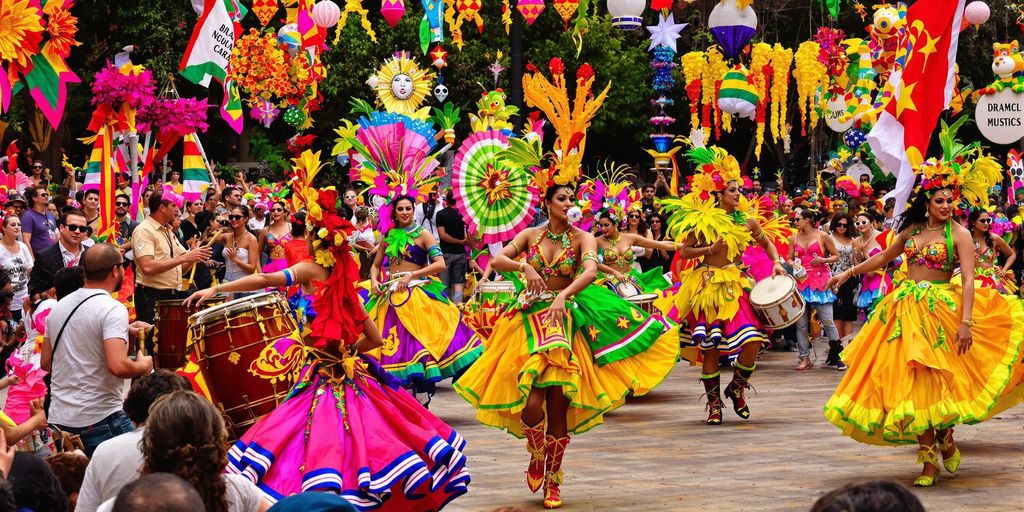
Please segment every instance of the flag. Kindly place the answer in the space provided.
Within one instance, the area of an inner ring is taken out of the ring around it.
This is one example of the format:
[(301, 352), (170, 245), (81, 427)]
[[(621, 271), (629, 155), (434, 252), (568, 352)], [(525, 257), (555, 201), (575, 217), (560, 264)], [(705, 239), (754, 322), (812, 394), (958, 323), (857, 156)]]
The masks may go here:
[(242, 101), (238, 89), (233, 80), (226, 80), (224, 83), (224, 89), (223, 102), (221, 108), (221, 116), (235, 132), (241, 134), (244, 125)]
[(201, 199), (203, 194), (210, 185), (210, 179), (196, 133), (191, 133), (184, 136), (183, 142), (184, 144), (182, 164), (183, 198), (187, 201), (195, 201)]
[(225, 0), (205, 0), (204, 9), (194, 29), (180, 65), (180, 74), (195, 84), (208, 87), (212, 77), (221, 80), (226, 79), (230, 55), (239, 31), (232, 17)]
[(99, 129), (93, 142), (93, 149), (86, 167), (86, 172), (82, 190), (98, 189), (100, 194), (100, 222), (98, 230), (92, 235), (100, 241), (109, 239), (116, 234), (115, 202), (117, 179), (113, 168), (112, 141), (112, 130), (108, 124)]
[(896, 172), (894, 216), (902, 213), (913, 189), (916, 176), (912, 169), (923, 161), (931, 136), (942, 110), (949, 106), (955, 83), (954, 73), (960, 24), (964, 9), (965, 0), (918, 0), (907, 11), (907, 44), (897, 55), (897, 63), (882, 94), (892, 92), (881, 108), (878, 120), (866, 138), (876, 158), (888, 173)]

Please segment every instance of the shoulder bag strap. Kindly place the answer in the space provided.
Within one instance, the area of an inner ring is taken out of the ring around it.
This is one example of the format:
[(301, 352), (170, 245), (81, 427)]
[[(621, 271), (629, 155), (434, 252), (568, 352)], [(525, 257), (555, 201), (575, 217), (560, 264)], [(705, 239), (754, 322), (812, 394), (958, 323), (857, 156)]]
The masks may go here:
[(71, 312), (58, 332), (57, 337), (54, 339), (51, 354), (51, 362), (56, 352), (56, 350), (63, 333), (69, 322), (73, 316), (84, 303), (93, 298), (104, 294), (101, 292), (89, 296), (82, 300)]

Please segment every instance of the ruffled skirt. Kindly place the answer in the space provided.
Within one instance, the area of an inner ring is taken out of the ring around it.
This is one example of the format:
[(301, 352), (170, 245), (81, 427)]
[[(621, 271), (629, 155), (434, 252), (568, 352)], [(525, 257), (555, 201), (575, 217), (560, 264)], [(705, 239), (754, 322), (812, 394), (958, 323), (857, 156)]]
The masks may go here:
[(272, 503), (289, 495), (309, 491), (327, 491), (339, 493), (359, 510), (389, 510), (393, 511), (436, 510), (466, 492), (470, 477), (465, 467), (464, 442), (460, 435), (423, 407), (373, 360), (361, 356), (337, 363), (343, 374), (336, 378), (321, 370), (321, 363), (315, 362), (304, 367), (297, 385), (282, 404), (248, 430), (229, 450), (228, 472), (248, 476)]
[(462, 312), (443, 295), (444, 285), (433, 279), (423, 285), (413, 288), (407, 293), (393, 293), (371, 298), (368, 307), (369, 316), (379, 328), (384, 342), (384, 346), (368, 354), (379, 359), (383, 368), (407, 385), (420, 382), (434, 382), (456, 376), (475, 361), (483, 351), (481, 340), (462, 320)]
[(520, 418), (532, 388), (560, 387), (570, 404), (567, 418), (569, 431), (579, 434), (603, 423), (604, 414), (620, 406), (628, 395), (640, 396), (649, 392), (668, 375), (678, 357), (677, 332), (603, 287), (591, 285), (579, 293), (567, 306), (570, 318), (560, 325), (546, 321), (550, 301), (509, 307), (496, 324), (482, 357), (454, 383), (454, 389), (477, 409), (476, 418), (483, 424), (505, 430), (517, 437), (523, 437)]
[(982, 268), (976, 265), (975, 270), (975, 282), (983, 287), (992, 288), (1003, 294), (1016, 295), (1018, 291), (1014, 276), (1012, 271), (1000, 276), (996, 273), (994, 268)]
[(881, 274), (872, 272), (866, 275), (862, 278), (860, 291), (856, 303), (857, 307), (867, 309), (871, 308), (880, 295), (880, 291), (883, 278)]
[(674, 320), (681, 319), (686, 326), (680, 328), (681, 356), (693, 365), (702, 364), (704, 354), (698, 347), (706, 338), (714, 341), (715, 347), (720, 353), (734, 359), (740, 352), (743, 346), (751, 343), (764, 344), (768, 343), (763, 327), (750, 305), (749, 294), (751, 279), (736, 265), (717, 267), (702, 265), (683, 275), (675, 300), (676, 310)]
[(956, 339), (961, 320), (961, 290), (957, 284), (904, 281), (878, 303), (872, 316), (841, 355), (849, 368), (824, 409), (825, 416), (847, 436), (864, 443), (882, 445), (916, 444), (918, 435), (929, 429), (942, 429), (957, 425), (978, 423), (1024, 400), (1024, 350), (1024, 310), (1017, 298), (1001, 296), (992, 289), (976, 288), (973, 310), (973, 346), (963, 355), (957, 354)]

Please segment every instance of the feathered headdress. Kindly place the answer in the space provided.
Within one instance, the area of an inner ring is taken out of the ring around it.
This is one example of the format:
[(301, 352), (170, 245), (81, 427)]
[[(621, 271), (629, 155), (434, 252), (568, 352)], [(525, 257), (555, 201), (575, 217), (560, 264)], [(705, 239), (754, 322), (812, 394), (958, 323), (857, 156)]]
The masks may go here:
[(436, 132), (430, 124), (401, 114), (373, 112), (367, 117), (361, 117), (358, 121), (359, 127), (354, 137), (350, 137), (346, 140), (357, 153), (353, 158), (350, 174), (353, 181), (360, 181), (367, 185), (367, 192), (386, 198), (387, 202), (380, 212), (381, 228), (384, 232), (389, 229), (391, 224), (390, 214), (393, 200), (398, 196), (407, 195), (420, 203), (433, 191), (443, 176), (443, 170), (435, 154), (445, 151), (448, 145), (434, 154)]
[(994, 158), (984, 155), (979, 141), (964, 146), (956, 137), (956, 133), (968, 118), (962, 117), (951, 125), (942, 122), (939, 138), (943, 153), (942, 159), (930, 158), (913, 168), (921, 177), (916, 191), (923, 191), (928, 194), (934, 191), (946, 188), (950, 189), (956, 197), (961, 198), (971, 207), (988, 207), (988, 191), (1002, 179), (1002, 169)]
[(307, 150), (293, 160), (293, 204), (296, 210), (306, 208), (307, 231), (313, 237), (312, 244), (316, 263), (331, 270), (330, 277), (317, 288), (314, 301), (314, 308), (317, 314), (311, 325), (312, 338), (315, 347), (322, 348), (332, 342), (354, 343), (360, 334), (366, 314), (353, 284), (359, 279), (358, 267), (351, 254), (348, 238), (355, 228), (350, 222), (337, 214), (336, 208), (338, 193), (333, 186), (322, 189), (312, 187), (313, 180), (324, 165), (320, 160), (320, 153)]
[(619, 165), (609, 161), (599, 170), (595, 179), (587, 180), (580, 184), (577, 194), (579, 206), (586, 214), (580, 228), (589, 231), (596, 219), (607, 212), (615, 223), (620, 223), (634, 206), (638, 206), (639, 193), (630, 188), (631, 183), (629, 179), (632, 175), (628, 167), (624, 165)]
[(729, 182), (742, 183), (742, 177), (738, 161), (724, 149), (716, 146), (709, 147), (694, 147), (686, 152), (687, 158), (693, 163), (697, 165), (695, 172), (689, 179), (691, 188), (691, 193), (700, 195), (701, 199), (707, 200), (715, 193), (721, 192), (727, 187)]
[(542, 195), (550, 186), (574, 183), (579, 179), (586, 139), (586, 131), (607, 96), (611, 86), (610, 81), (601, 93), (593, 95), (594, 70), (589, 64), (580, 65), (576, 73), (576, 92), (571, 104), (564, 76), (565, 67), (560, 58), (554, 58), (549, 61), (550, 81), (531, 63), (527, 68), (529, 72), (523, 76), (524, 99), (529, 106), (540, 109), (554, 128), (557, 138), (554, 144), (554, 153), (551, 157), (551, 163), (546, 169), (541, 168), (535, 177)]

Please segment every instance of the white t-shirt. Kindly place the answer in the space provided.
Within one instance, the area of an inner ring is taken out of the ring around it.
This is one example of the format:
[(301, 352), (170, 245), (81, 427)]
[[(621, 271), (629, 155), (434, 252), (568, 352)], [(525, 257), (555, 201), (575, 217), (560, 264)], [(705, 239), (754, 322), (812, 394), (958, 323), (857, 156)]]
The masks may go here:
[(145, 461), (140, 446), (145, 426), (140, 426), (133, 431), (118, 436), (101, 443), (96, 449), (87, 467), (78, 497), (75, 512), (95, 512), (105, 501), (113, 499), (124, 486), (139, 478), (139, 473)]
[(414, 221), (432, 234), (435, 240), (439, 240), (436, 223), (436, 217), (438, 212), (444, 208), (441, 204), (434, 205), (436, 206), (431, 217), (427, 218), (424, 211), (426, 204), (417, 203), (414, 208)]
[[(262, 503), (262, 497), (258, 488), (246, 477), (234, 474), (222, 474), (221, 477), (225, 481), (226, 489), (225, 498), (228, 505), (229, 512), (258, 512)], [(97, 510), (97, 512), (111, 512), (115, 499), (111, 498), (103, 503)], [(81, 509), (76, 508), (76, 512)]]
[(86, 302), (75, 312), (61, 338), (52, 358), (51, 385), (51, 403), (48, 419), (50, 423), (75, 428), (87, 427), (122, 409), (124, 389), (128, 380), (114, 376), (107, 368), (104, 346), (104, 339), (121, 339), (127, 348), (128, 331), (128, 313), (126, 308), (106, 291), (94, 288), (82, 288), (61, 299), (47, 318), (46, 332), (52, 346), (66, 320), (76, 306), (91, 295), (100, 294)]
[(9, 308), (14, 311), (22, 309), (24, 300), (28, 295), (28, 273), (33, 264), (33, 258), (27, 246), (18, 240), (18, 252), (12, 253), (7, 247), (0, 243), (0, 266), (9, 276), (13, 287), (14, 297)]

